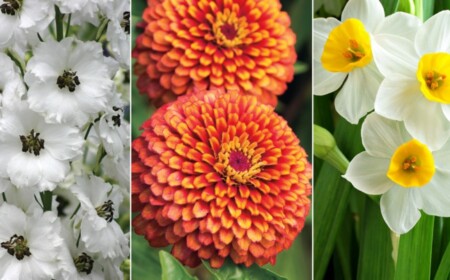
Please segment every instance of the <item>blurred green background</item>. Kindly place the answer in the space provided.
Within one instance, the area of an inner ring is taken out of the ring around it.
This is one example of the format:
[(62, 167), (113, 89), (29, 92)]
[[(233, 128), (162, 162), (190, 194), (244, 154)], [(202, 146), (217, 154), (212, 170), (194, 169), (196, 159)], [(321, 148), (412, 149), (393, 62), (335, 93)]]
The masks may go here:
[[(312, 100), (311, 91), (312, 87), (311, 80), (311, 35), (312, 23), (311, 19), (312, 5), (311, 0), (281, 0), (283, 10), (287, 11), (291, 17), (291, 26), (298, 37), (296, 47), (299, 61), (296, 65), (296, 74), (293, 82), (289, 84), (288, 90), (280, 98), (276, 111), (285, 118), (301, 140), (302, 145), (310, 156), (310, 162), (312, 158)], [(312, 279), (312, 221), (310, 212), (304, 228), (295, 241), (290, 249), (278, 254), (276, 266), (267, 265), (266, 268), (290, 280)], [(147, 242), (144, 238), (133, 233), (132, 238), (132, 276), (134, 280), (177, 279), (185, 279), (174, 276), (167, 278), (163, 278), (160, 262), (159, 249), (149, 247)], [(134, 140), (140, 133), (138, 128), (145, 120), (149, 118), (155, 109), (147, 101), (146, 96), (140, 95), (136, 87), (136, 77), (132, 76), (132, 135)], [(146, 8), (146, 0), (132, 0), (132, 22), (134, 27), (141, 20), (142, 11)], [(197, 268), (187, 272), (201, 279), (214, 279), (213, 275), (202, 265)], [(135, 39), (140, 30), (134, 28), (132, 41), (134, 46)], [(248, 279), (268, 279), (263, 277), (248, 276)], [(224, 279), (244, 279), (243, 277)], [(169, 251), (166, 247), (164, 250)]]

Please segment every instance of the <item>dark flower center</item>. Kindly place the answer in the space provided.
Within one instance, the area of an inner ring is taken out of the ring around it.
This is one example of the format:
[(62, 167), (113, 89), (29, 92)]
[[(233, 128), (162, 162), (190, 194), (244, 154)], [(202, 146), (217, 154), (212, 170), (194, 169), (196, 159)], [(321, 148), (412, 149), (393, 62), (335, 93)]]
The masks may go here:
[(126, 34), (130, 34), (130, 13), (129, 11), (125, 11), (123, 14), (123, 18), (120, 24)]
[(229, 40), (233, 40), (237, 35), (237, 31), (235, 27), (232, 24), (226, 23), (220, 27), (222, 28), (220, 29), (223, 35)]
[(76, 267), (78, 272), (84, 272), (88, 275), (90, 274), (93, 268), (94, 261), (90, 256), (83, 252), (81, 255), (74, 259), (74, 263)]
[(27, 248), (27, 240), (25, 240), (23, 236), (17, 236), (15, 233), (10, 239), (9, 241), (3, 242), (1, 243), (1, 247), (7, 250), (7, 251), (10, 255), (14, 256), (18, 259), (16, 260), (21, 260), (26, 256), (31, 256), (31, 252), (30, 251), (28, 246)]
[(111, 222), (113, 219), (114, 210), (113, 206), (113, 202), (110, 200), (109, 200), (105, 202), (100, 206), (96, 208), (96, 209), (98, 216), (104, 218), (107, 222)]
[(235, 170), (239, 172), (246, 171), (250, 169), (251, 168), (251, 164), (246, 156), (240, 151), (231, 151), (230, 153), (229, 162), (230, 166)]
[(23, 1), (17, 0), (4, 0), (2, 5), (0, 5), (0, 9), (1, 13), (14, 16), (19, 9), (20, 9), (22, 2)]
[(62, 89), (66, 87), (67, 86), (70, 92), (74, 92), (77, 86), (81, 84), (77, 75), (76, 76), (77, 72), (69, 70), (64, 70), (63, 74), (57, 77), (57, 84), (60, 89)]
[(33, 128), (28, 136), (20, 135), (20, 139), (22, 143), (22, 152), (25, 152), (34, 153), (35, 156), (39, 156), (40, 154), (41, 149), (44, 149), (44, 140), (39, 138), (40, 133), (35, 133)]
[[(111, 118), (113, 122), (113, 125), (116, 126), (120, 127), (121, 125), (121, 118), (120, 114), (118, 114), (111, 117)], [(123, 109), (115, 106), (113, 106), (113, 110), (116, 111), (123, 111)]]

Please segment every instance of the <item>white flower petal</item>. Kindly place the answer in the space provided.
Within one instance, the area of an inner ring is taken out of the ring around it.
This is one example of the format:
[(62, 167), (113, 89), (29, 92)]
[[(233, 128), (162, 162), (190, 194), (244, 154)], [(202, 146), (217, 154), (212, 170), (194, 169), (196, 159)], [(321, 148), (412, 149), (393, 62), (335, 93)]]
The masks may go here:
[(415, 45), (417, 50), (420, 55), (437, 52), (450, 52), (450, 11), (446, 10), (435, 15), (426, 21), (422, 27), (418, 31), (415, 40)]
[(418, 207), (428, 214), (437, 216), (450, 217), (450, 193), (448, 189), (450, 185), (449, 181), (450, 175), (450, 171), (446, 171), (437, 169), (431, 181), (426, 185), (420, 188), (414, 189), (417, 193), (418, 203)]
[(378, 0), (350, 0), (345, 6), (341, 17), (343, 21), (350, 18), (355, 18), (361, 20), (364, 24), (365, 27), (369, 33), (374, 30), (379, 23), (384, 19), (385, 15), (383, 7)]
[(378, 195), (386, 192), (395, 185), (386, 175), (387, 170), (389, 166), (389, 159), (374, 157), (370, 155), (366, 152), (362, 152), (355, 157), (350, 163), (346, 172), (343, 177), (352, 183), (355, 188), (365, 193), (372, 195)]
[(313, 45), (314, 43), (314, 60), (320, 62), (323, 51), (324, 45), (328, 38), (331, 31), (336, 27), (341, 24), (341, 22), (334, 18), (330, 17), (331, 18), (320, 18), (314, 19), (314, 40)]
[(397, 12), (388, 16), (382, 21), (377, 26), (373, 34), (388, 34), (400, 36), (413, 41), (418, 30), (422, 25), (422, 23), (419, 18), (413, 15), (402, 12)]
[(15, 155), (9, 162), (7, 169), (8, 174), (13, 184), (20, 188), (24, 187), (28, 187), (37, 185), (41, 179), (43, 174), (43, 170), (39, 158), (33, 155), (33, 154), (20, 152)]
[(371, 113), (365, 120), (362, 126), (362, 139), (364, 147), (369, 154), (375, 157), (380, 157), (390, 159), (393, 154), (400, 145), (411, 139), (411, 137), (405, 128), (402, 122), (387, 119), (375, 113)]
[(414, 78), (416, 74), (419, 57), (414, 48), (413, 42), (407, 39), (393, 35), (384, 34), (382, 35), (373, 36), (372, 47), (374, 59), (381, 73), (386, 77), (390, 77), (394, 75), (398, 75), (403, 78)]
[(420, 86), (417, 80), (403, 79), (397, 75), (392, 75), (394, 76), (384, 79), (376, 96), (374, 108), (377, 113), (387, 118), (400, 121), (404, 120), (409, 113), (409, 111), (414, 109), (411, 105), (420, 101), (421, 94), (420, 90)]
[(441, 104), (441, 106), (443, 113), (447, 119), (448, 120), (450, 121), (450, 105), (448, 104)]
[(350, 72), (346, 81), (343, 87), (336, 97), (335, 102), (336, 111), (352, 124), (357, 124), (360, 119), (373, 109), (376, 94), (382, 79), (381, 75), (378, 71), (373, 62), (367, 66), (362, 68), (356, 68), (351, 72)]
[(450, 141), (447, 141), (444, 146), (440, 149), (436, 151), (433, 151), (433, 155), (434, 161), (436, 167), (442, 170), (446, 170), (450, 171), (450, 166), (449, 162), (450, 156)]
[(413, 191), (409, 189), (403, 188), (399, 186), (395, 186), (382, 196), (380, 202), (382, 215), (388, 226), (392, 230), (398, 234), (403, 234), (411, 230), (418, 221), (421, 215), (415, 204), (415, 196)]
[(330, 72), (326, 70), (322, 67), (321, 63), (314, 61), (314, 73), (313, 77), (314, 81), (314, 94), (319, 96), (324, 95), (331, 93), (335, 91), (340, 87), (347, 76), (347, 73), (337, 73)]
[(438, 150), (446, 143), (450, 136), (450, 122), (445, 117), (442, 111), (439, 103), (429, 101), (423, 96), (419, 95), (420, 101), (416, 102), (408, 100), (404, 101), (410, 103), (409, 106), (413, 106), (409, 111), (404, 120), (406, 128), (411, 135), (418, 140), (430, 147), (431, 150)]

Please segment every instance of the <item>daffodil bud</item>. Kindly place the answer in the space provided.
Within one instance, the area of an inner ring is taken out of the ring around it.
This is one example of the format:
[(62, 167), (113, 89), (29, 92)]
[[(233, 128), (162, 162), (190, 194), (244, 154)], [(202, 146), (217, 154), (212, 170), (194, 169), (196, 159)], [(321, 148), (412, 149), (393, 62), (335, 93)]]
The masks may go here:
[(342, 173), (345, 173), (348, 165), (348, 161), (346, 157), (342, 153), (338, 147), (336, 143), (334, 138), (330, 132), (323, 128), (317, 125), (314, 125), (314, 155), (330, 164)]

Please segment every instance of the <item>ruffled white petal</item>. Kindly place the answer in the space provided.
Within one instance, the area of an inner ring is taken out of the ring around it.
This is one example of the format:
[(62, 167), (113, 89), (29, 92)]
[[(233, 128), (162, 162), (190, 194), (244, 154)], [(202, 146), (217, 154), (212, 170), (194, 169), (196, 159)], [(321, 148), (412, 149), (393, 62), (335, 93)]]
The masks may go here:
[(375, 113), (371, 113), (365, 120), (362, 126), (362, 139), (366, 152), (372, 156), (390, 159), (398, 147), (399, 146), (411, 139), (411, 137), (405, 128), (402, 122), (387, 119)]
[(378, 0), (350, 0), (344, 8), (343, 12), (341, 17), (343, 21), (350, 18), (355, 18), (361, 20), (364, 24), (365, 28), (370, 32), (372, 32), (380, 22), (384, 19), (385, 15), (383, 7)]
[(378, 195), (386, 192), (395, 185), (386, 175), (387, 170), (389, 166), (389, 159), (374, 157), (370, 155), (366, 152), (362, 152), (355, 157), (350, 163), (346, 172), (343, 177), (352, 183), (355, 188), (365, 193), (372, 195)]
[(382, 35), (373, 36), (372, 47), (374, 59), (381, 73), (386, 77), (391, 77), (396, 74), (402, 78), (414, 78), (416, 74), (419, 57), (416, 52), (412, 41), (395, 35), (382, 34)]
[(337, 73), (339, 72), (334, 73), (328, 71), (323, 68), (320, 62), (314, 61), (314, 68), (313, 66), (314, 73), (313, 77), (314, 81), (314, 94), (319, 96), (328, 94), (333, 92), (339, 89), (342, 84), (347, 76), (347, 73)]
[(404, 120), (411, 110), (415, 110), (412, 104), (416, 103), (421, 101), (421, 97), (420, 86), (417, 80), (405, 79), (397, 75), (392, 76), (383, 80), (380, 87), (375, 100), (375, 112), (387, 118), (400, 121)]
[(337, 112), (352, 124), (357, 124), (360, 118), (361, 118), (374, 108), (374, 102), (377, 91), (382, 79), (381, 75), (378, 71), (373, 62), (367, 66), (362, 68), (356, 68), (351, 72), (349, 74), (344, 86), (338, 94), (335, 100), (335, 107)]
[(446, 10), (435, 15), (426, 21), (422, 27), (418, 31), (415, 40), (415, 45), (418, 52), (421, 56), (428, 53), (441, 52), (450, 52), (450, 11)]
[(415, 204), (415, 194), (412, 190), (403, 188), (399, 186), (395, 186), (382, 196), (380, 203), (381, 207), (381, 212), (383, 217), (389, 228), (398, 234), (403, 234), (411, 230), (418, 221), (421, 215), (420, 212)]

